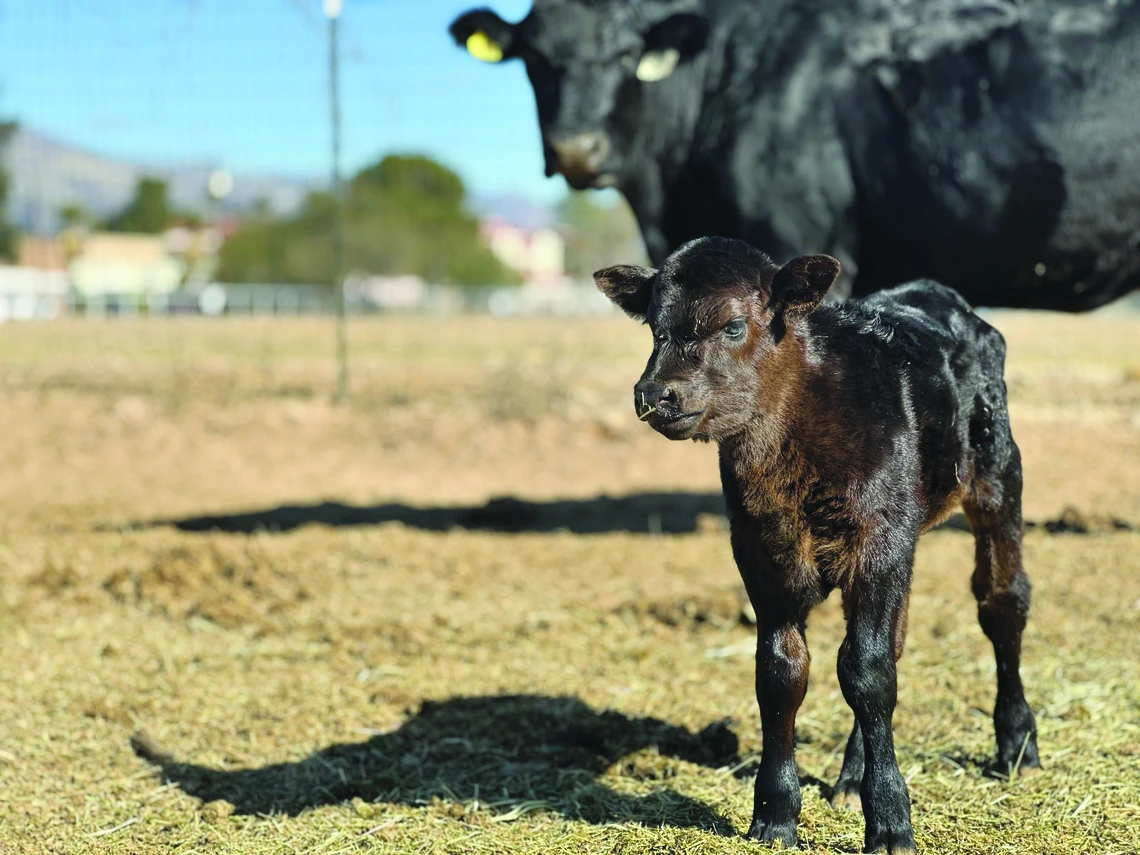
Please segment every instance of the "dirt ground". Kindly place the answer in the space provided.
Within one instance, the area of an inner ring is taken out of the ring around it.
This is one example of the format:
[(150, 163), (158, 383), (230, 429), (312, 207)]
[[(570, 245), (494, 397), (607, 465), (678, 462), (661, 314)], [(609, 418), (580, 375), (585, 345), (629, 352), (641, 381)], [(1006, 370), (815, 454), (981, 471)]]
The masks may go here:
[[(635, 420), (629, 394), (649, 349), (647, 332), (623, 320), (386, 319), (352, 323), (352, 404), (332, 407), (331, 323), (323, 320), (58, 322), (0, 328), (0, 853), (580, 853), (764, 852), (745, 839), (759, 736), (753, 688), (752, 643), (724, 530), (713, 447), (669, 443)], [(924, 537), (919, 550), (895, 731), (921, 852), (1137, 853), (1140, 838), (1140, 315), (1064, 316), (1001, 312), (990, 317), (1008, 338), (1013, 427), (1025, 460), (1026, 563), (1035, 587), (1022, 671), (1039, 726), (1044, 774), (1007, 781), (989, 774), (995, 668), (969, 593), (973, 538), (954, 522)], [(809, 622), (814, 672), (797, 728), (804, 806), (800, 837), (811, 852), (858, 852), (862, 817), (827, 806), (850, 721), (833, 669), (843, 618), (831, 600)]]

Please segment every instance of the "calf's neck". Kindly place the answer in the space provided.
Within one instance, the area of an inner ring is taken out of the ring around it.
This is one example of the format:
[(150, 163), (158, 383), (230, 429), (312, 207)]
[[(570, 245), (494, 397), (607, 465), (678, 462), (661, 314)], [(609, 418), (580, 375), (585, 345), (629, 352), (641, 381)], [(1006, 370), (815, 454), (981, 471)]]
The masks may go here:
[(809, 610), (839, 588), (848, 627), (837, 658), (840, 683), (855, 720), (832, 802), (838, 807), (861, 808), (866, 818), (865, 852), (914, 851), (908, 792), (895, 758), (891, 725), (897, 697), (896, 663), (903, 651), (913, 561), (917, 537), (962, 506), (977, 541), (972, 586), (981, 626), (993, 645), (997, 662), (997, 695), (994, 711), (998, 767), (1010, 773), (1038, 768), (1035, 720), (1025, 700), (1019, 673), (1021, 638), (1029, 607), (1029, 584), (1021, 560), (1021, 462), (1010, 429), (1003, 372), (1005, 342), (954, 291), (929, 281), (914, 282), (840, 305), (822, 305), (822, 298), (839, 274), (839, 262), (825, 255), (802, 256), (780, 266), (743, 241), (705, 237), (683, 245), (657, 270), (617, 265), (594, 274), (599, 288), (630, 316), (646, 322), (653, 332), (653, 353), (634, 391), (636, 414), (667, 438), (716, 441), (735, 559), (758, 618), (756, 688), (764, 737), (749, 837), (794, 846), (801, 798), (794, 757), (794, 722), (807, 688), (809, 659), (804, 627)]

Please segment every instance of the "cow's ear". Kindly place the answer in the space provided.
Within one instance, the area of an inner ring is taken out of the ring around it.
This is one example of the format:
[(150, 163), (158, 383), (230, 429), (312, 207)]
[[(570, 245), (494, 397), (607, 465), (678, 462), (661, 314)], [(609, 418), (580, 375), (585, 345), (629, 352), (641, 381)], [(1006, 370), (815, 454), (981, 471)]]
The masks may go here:
[(464, 46), (471, 55), (482, 61), (495, 63), (511, 56), (514, 39), (514, 27), (501, 19), (493, 10), (484, 8), (468, 11), (459, 17), (451, 24), (449, 31), (458, 45)]
[(598, 288), (625, 313), (636, 320), (644, 320), (647, 313), (652, 295), (653, 281), (656, 271), (638, 266), (630, 265), (620, 265), (603, 269), (594, 273), (594, 278)]
[(840, 264), (835, 258), (825, 255), (807, 255), (792, 259), (779, 269), (772, 280), (770, 303), (775, 310), (790, 320), (808, 315), (817, 307), (840, 273)]
[(645, 34), (645, 49), (637, 69), (637, 77), (644, 82), (655, 82), (669, 76), (681, 62), (690, 59), (706, 47), (709, 29), (707, 20), (702, 16), (690, 13), (680, 13), (671, 16), (656, 24)]

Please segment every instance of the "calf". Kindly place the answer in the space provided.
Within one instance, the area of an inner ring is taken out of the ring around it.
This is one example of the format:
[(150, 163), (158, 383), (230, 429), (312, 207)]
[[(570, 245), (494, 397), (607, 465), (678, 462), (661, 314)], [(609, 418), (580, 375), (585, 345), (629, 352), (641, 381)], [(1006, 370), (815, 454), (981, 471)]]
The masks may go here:
[(807, 688), (809, 657), (804, 628), (808, 612), (835, 588), (841, 590), (848, 631), (837, 656), (840, 685), (855, 718), (832, 803), (862, 808), (866, 818), (865, 851), (898, 853), (914, 850), (908, 793), (894, 754), (891, 720), (896, 703), (896, 662), (902, 653), (916, 539), (961, 504), (976, 538), (976, 566), (972, 581), (980, 623), (996, 650), (998, 687), (994, 713), (999, 767), (1008, 772), (1039, 767), (1034, 718), (1024, 698), (1019, 669), (1021, 638), (1029, 607), (1029, 584), (1021, 562), (1021, 463), (1010, 429), (1003, 376), (1004, 340), (953, 291), (928, 280), (915, 282), (840, 305), (820, 305), (839, 272), (839, 262), (825, 255), (797, 257), (781, 267), (745, 242), (705, 237), (682, 245), (657, 271), (631, 266), (611, 267), (594, 274), (600, 289), (625, 312), (653, 329), (654, 350), (634, 392), (638, 415), (667, 438), (716, 441), (734, 556), (758, 618), (756, 687), (764, 735), (749, 837), (794, 845), (801, 798), (794, 757), (794, 720)]

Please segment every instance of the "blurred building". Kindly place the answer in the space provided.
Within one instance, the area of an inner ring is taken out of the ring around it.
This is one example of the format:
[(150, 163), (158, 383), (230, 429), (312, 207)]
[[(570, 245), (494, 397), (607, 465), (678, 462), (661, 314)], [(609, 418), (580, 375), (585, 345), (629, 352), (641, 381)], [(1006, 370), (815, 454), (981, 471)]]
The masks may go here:
[(140, 303), (149, 297), (170, 295), (180, 286), (186, 271), (185, 262), (170, 253), (162, 235), (151, 235), (92, 232), (81, 239), (68, 267), (71, 282), (77, 294), (89, 303), (109, 300), (117, 304), (128, 302)]
[(16, 265), (0, 265), (0, 321), (45, 319), (54, 317), (66, 310), (69, 288), (66, 270), (66, 253), (61, 241), (55, 238), (23, 235), (17, 243)]
[(527, 228), (516, 225), (500, 217), (491, 216), (481, 220), (480, 227), (482, 236), (493, 253), (504, 265), (519, 273), (525, 285), (560, 287), (568, 285), (565, 267), (565, 244), (561, 235), (553, 229), (545, 227)]
[(38, 270), (64, 271), (67, 267), (67, 253), (64, 241), (59, 237), (51, 237), (35, 235), (21, 235), (17, 247), (16, 266)]

